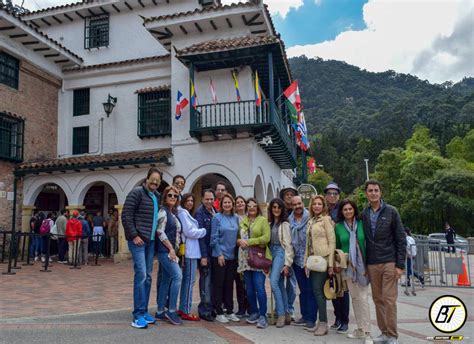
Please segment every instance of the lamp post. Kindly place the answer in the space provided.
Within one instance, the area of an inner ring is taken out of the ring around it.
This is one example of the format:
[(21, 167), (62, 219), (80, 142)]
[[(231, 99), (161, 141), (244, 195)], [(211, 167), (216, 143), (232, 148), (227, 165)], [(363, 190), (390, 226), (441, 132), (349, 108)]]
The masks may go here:
[(104, 110), (107, 116), (108, 118), (109, 116), (113, 110), (117, 102), (117, 97), (112, 97), (109, 93), (108, 96), (107, 102), (103, 103)]
[(368, 163), (369, 159), (364, 159), (365, 163), (366, 171), (366, 179), (368, 182), (369, 178), (369, 174)]

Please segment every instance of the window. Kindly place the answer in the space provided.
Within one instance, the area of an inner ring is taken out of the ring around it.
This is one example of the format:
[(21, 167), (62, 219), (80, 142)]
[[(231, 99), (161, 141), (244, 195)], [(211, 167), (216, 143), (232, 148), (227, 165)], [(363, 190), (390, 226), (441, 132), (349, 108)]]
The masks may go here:
[(85, 127), (79, 127), (73, 128), (73, 155), (89, 153), (89, 127), (87, 126)]
[(73, 116), (77, 116), (86, 115), (90, 113), (90, 91), (89, 87), (84, 89), (80, 89), (74, 90), (73, 99)]
[(3, 52), (0, 52), (0, 83), (1, 83), (13, 88), (18, 89), (19, 75), (19, 60)]
[(199, 0), (199, 4), (204, 7), (211, 6), (215, 5), (214, 4), (214, 0)]
[(84, 45), (85, 49), (89, 49), (103, 47), (108, 47), (109, 43), (109, 14), (104, 14), (102, 15), (87, 17), (85, 20), (85, 32), (84, 39), (85, 37)]
[(140, 138), (154, 136), (158, 136), (171, 135), (171, 105), (170, 90), (158, 91), (138, 94), (138, 135)]
[(9, 115), (5, 113), (0, 112), (0, 159), (4, 159), (18, 162), (23, 159), (23, 144), (24, 122), (23, 120)]

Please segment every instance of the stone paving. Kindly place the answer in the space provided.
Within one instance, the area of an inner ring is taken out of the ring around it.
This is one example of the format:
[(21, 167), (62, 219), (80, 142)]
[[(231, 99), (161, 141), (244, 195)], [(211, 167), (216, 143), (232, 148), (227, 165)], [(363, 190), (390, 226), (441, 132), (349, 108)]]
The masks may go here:
[[(358, 343), (358, 340), (351, 340), (332, 332), (327, 336), (318, 338), (296, 326), (287, 326), (281, 330), (271, 326), (265, 330), (258, 330), (252, 325), (247, 325), (243, 322), (224, 325), (202, 321), (198, 322), (185, 322), (184, 326), (177, 327), (166, 323), (159, 323), (146, 330), (135, 330), (129, 326), (132, 300), (132, 278), (133, 274), (131, 262), (124, 262), (115, 264), (111, 261), (102, 259), (99, 266), (88, 265), (79, 270), (70, 269), (68, 266), (55, 263), (50, 268), (52, 272), (40, 272), (41, 264), (37, 261), (34, 266), (24, 266), (14, 275), (0, 275), (0, 343), (148, 343), (152, 341), (174, 343)], [(468, 321), (458, 334), (471, 337), (464, 343), (474, 343), (473, 325), (474, 321), (474, 289), (444, 288), (429, 287), (422, 290), (417, 288), (417, 296), (408, 296), (403, 293), (404, 289), (400, 288), (399, 292), (398, 313), (400, 338), (400, 343), (426, 343), (426, 336), (441, 335), (431, 325), (428, 319), (428, 311), (431, 304), (437, 297), (446, 294), (456, 295), (464, 301), (468, 309)], [(378, 335), (373, 304), (371, 304), (372, 327), (374, 335)], [(153, 286), (150, 302), (150, 311), (154, 313), (156, 292)], [(328, 301), (328, 310), (329, 322), (333, 320), (332, 304)], [(196, 286), (194, 293), (194, 309), (197, 304), (199, 296)], [(351, 313), (350, 328), (354, 328), (355, 320)], [(0, 270), (5, 271), (7, 265), (0, 265)], [(154, 273), (157, 269), (155, 264)]]

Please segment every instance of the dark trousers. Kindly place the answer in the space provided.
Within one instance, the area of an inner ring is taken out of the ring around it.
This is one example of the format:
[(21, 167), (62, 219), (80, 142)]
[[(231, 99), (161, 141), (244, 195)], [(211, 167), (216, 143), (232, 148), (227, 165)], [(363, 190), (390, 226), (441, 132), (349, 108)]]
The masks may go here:
[(212, 315), (213, 309), (211, 295), (211, 288), (212, 282), (211, 284), (212, 276), (211, 259), (212, 258), (208, 257), (208, 264), (206, 267), (202, 267), (199, 261), (199, 273), (200, 275), (199, 282), (200, 302), (198, 306), (198, 312), (200, 317), (207, 317)]
[(241, 311), (245, 312), (248, 308), (248, 303), (246, 293), (245, 285), (242, 274), (236, 272), (235, 277), (235, 282), (237, 298), (238, 306), (239, 311)]
[(212, 300), (214, 308), (217, 314), (220, 315), (224, 314), (222, 307), (223, 302), (228, 315), (233, 313), (233, 289), (234, 279), (237, 267), (237, 263), (236, 260), (225, 260), (225, 266), (219, 266), (217, 257), (212, 257)]
[(350, 307), (349, 294), (346, 290), (343, 297), (339, 297), (335, 299), (332, 300), (336, 322), (340, 322), (342, 324), (348, 324), (349, 322), (349, 309)]
[(65, 261), (66, 259), (66, 254), (68, 246), (66, 239), (67, 238), (58, 238), (58, 261)]
[(310, 278), (306, 277), (306, 275), (303, 268), (299, 267), (297, 264), (293, 264), (293, 271), (294, 271), (298, 286), (300, 290), (299, 298), (301, 314), (303, 318), (306, 322), (310, 322), (314, 323), (316, 320), (316, 315), (318, 311), (318, 308), (315, 296), (313, 292), (312, 284)]

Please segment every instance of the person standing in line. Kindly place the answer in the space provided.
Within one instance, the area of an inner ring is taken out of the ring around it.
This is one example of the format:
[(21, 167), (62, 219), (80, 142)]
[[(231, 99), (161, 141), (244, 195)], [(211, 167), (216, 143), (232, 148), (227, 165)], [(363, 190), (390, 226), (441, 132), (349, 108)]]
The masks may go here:
[(58, 263), (62, 263), (63, 264), (67, 263), (66, 257), (67, 247), (68, 246), (67, 241), (65, 236), (66, 230), (66, 226), (68, 219), (69, 215), (69, 211), (65, 209), (64, 209), (62, 210), (61, 211), (61, 215), (57, 218), (56, 223), (58, 242)]
[[(344, 334), (348, 332), (349, 316), (350, 307), (349, 294), (347, 291), (344, 291), (343, 296), (339, 296), (332, 300), (334, 310), (335, 320), (334, 324), (329, 328), (332, 330), (336, 330), (337, 333)], [(336, 182), (331, 182), (326, 186), (324, 190), (326, 203), (328, 207), (328, 211), (331, 218), (334, 223), (338, 223), (338, 215), (340, 206), (339, 202), (341, 190)]]
[(306, 329), (312, 330), (314, 329), (318, 308), (315, 297), (313, 292), (310, 278), (306, 276), (304, 269), (304, 258), (306, 246), (306, 240), (307, 226), (309, 219), (309, 212), (305, 209), (301, 196), (294, 196), (292, 199), (293, 211), (289, 217), (289, 221), (292, 234), (292, 243), (294, 254), (293, 265), (293, 269), (300, 291), (299, 298), (301, 318), (295, 320), (292, 324), (296, 326), (305, 326)]
[(69, 260), (69, 265), (74, 265), (74, 260), (78, 258), (80, 248), (82, 232), (82, 224), (78, 219), (79, 213), (76, 209), (72, 213), (72, 217), (67, 221), (65, 233), (66, 235), (69, 248), (68, 250)]
[(83, 210), (78, 218), (80, 221), (82, 225), (82, 231), (81, 248), (79, 252), (80, 254), (79, 263), (83, 265), (88, 265), (88, 254), (89, 242), (89, 238), (91, 235), (91, 229), (89, 223), (86, 218), (85, 213)]
[(272, 255), (272, 266), (270, 274), (270, 282), (275, 301), (275, 305), (277, 316), (276, 328), (281, 328), (287, 325), (291, 324), (291, 315), (288, 311), (288, 298), (287, 291), (284, 285), (284, 276), (288, 276), (293, 262), (294, 253), (291, 244), (291, 232), (289, 223), (287, 221), (287, 215), (284, 203), (281, 199), (277, 198), (270, 201), (268, 220), (270, 224), (271, 231), (270, 248)]
[(375, 180), (368, 180), (365, 184), (365, 192), (369, 205), (364, 209), (362, 217), (365, 234), (367, 251), (366, 259), (373, 300), (375, 305), (377, 322), (379, 328), (382, 333), (374, 339), (374, 343), (398, 344), (397, 317), (397, 312), (398, 280), (401, 276), (405, 267), (406, 249), (406, 237), (400, 216), (396, 208), (385, 203), (382, 198), (381, 184)]
[(183, 239), (185, 243), (185, 255), (181, 258), (184, 259), (183, 277), (180, 294), (180, 306), (177, 314), (184, 320), (195, 321), (200, 321), (199, 317), (191, 313), (192, 303), (192, 295), (195, 282), (195, 278), (198, 262), (201, 258), (201, 254), (199, 246), (199, 239), (206, 235), (206, 228), (200, 228), (198, 223), (192, 215), (194, 211), (194, 196), (190, 193), (182, 195), (181, 203), (181, 207), (178, 208), (178, 217), (182, 226)]
[[(43, 263), (46, 261), (46, 257), (49, 249), (50, 251), (51, 249), (51, 241), (49, 235), (49, 234), (51, 230), (54, 225), (54, 221), (52, 219), (53, 213), (49, 212), (46, 217), (47, 218), (42, 217), (43, 219), (39, 229), (39, 233), (41, 234), (41, 246), (42, 252), (41, 250), (42, 255), (41, 260)], [(49, 260), (50, 264), (52, 262), (52, 258), (50, 255)]]
[[(447, 244), (454, 245), (456, 236), (455, 230), (450, 226), (448, 222), (446, 222), (445, 225), (445, 236)], [(448, 249), (448, 253), (453, 252), (451, 253), (455, 253), (455, 246), (449, 246)]]
[(118, 247), (118, 227), (119, 225), (118, 210), (116, 209), (115, 208), (109, 218), (107, 226), (109, 240), (110, 242), (110, 256), (113, 257), (117, 251)]
[(36, 225), (38, 218), (39, 212), (37, 211), (36, 210), (30, 220), (30, 234), (31, 234), (30, 238), (31, 242), (30, 247), (30, 257), (34, 257), (34, 261), (38, 261), (39, 260), (39, 256), (41, 252), (41, 238), (39, 235), (39, 228), (41, 227)]
[(412, 273), (415, 278), (418, 279), (423, 289), (425, 287), (424, 276), (414, 269), (413, 264), (416, 259), (417, 253), (416, 240), (412, 237), (411, 230), (407, 227), (405, 227), (405, 231), (407, 243), (407, 256), (406, 261), (407, 279), (406, 283), (403, 283), (402, 286), (406, 286), (411, 287), (411, 279)]
[[(314, 333), (315, 336), (322, 336), (327, 335), (328, 331), (327, 316), (327, 308), (326, 299), (324, 293), (324, 284), (328, 276), (333, 276), (334, 253), (336, 242), (333, 222), (328, 214), (328, 211), (324, 196), (317, 195), (312, 197), (309, 205), (310, 213), (310, 219), (308, 223), (304, 264), (306, 275), (311, 278), (313, 292), (315, 296), (318, 307), (319, 322), (316, 325)], [(310, 271), (307, 267), (307, 258), (312, 255), (323, 257), (327, 262), (327, 271)]]
[(257, 328), (264, 329), (268, 327), (267, 312), (267, 297), (265, 289), (265, 275), (264, 271), (250, 266), (248, 260), (248, 248), (254, 246), (265, 248), (266, 254), (266, 258), (271, 260), (271, 253), (268, 247), (271, 234), (270, 227), (266, 218), (262, 216), (262, 213), (255, 198), (249, 198), (247, 201), (247, 208), (248, 214), (241, 222), (239, 226), (239, 238), (237, 242), (239, 246), (239, 253), (238, 272), (243, 272), (250, 310), (250, 316), (246, 319), (247, 323), (253, 324), (257, 323)]
[[(157, 255), (163, 275), (157, 284), (157, 312), (155, 316), (156, 319), (169, 321), (172, 325), (181, 325), (182, 321), (177, 312), (177, 305), (178, 297), (182, 281), (182, 272), (179, 263), (179, 259), (176, 253), (179, 249), (182, 238), (182, 230), (180, 221), (177, 217), (177, 213), (179, 190), (173, 186), (168, 186), (163, 190), (162, 206), (158, 214), (158, 229), (159, 239), (156, 246)], [(167, 304), (168, 310), (164, 311)]]
[[(216, 318), (217, 322), (226, 323), (233, 321), (237, 322), (241, 320), (233, 313), (233, 287), (237, 264), (235, 253), (239, 224), (238, 218), (234, 213), (234, 198), (229, 194), (225, 193), (221, 200), (221, 210), (212, 220), (211, 240), (210, 245), (212, 249), (212, 271), (213, 269), (212, 295), (213, 305), (217, 315)], [(226, 310), (226, 315), (222, 307), (223, 302)]]
[[(236, 271), (235, 277), (235, 281), (236, 293), (238, 305), (238, 311), (235, 315), (240, 318), (247, 316), (248, 304), (246, 293), (245, 284), (243, 278), (243, 274)], [(246, 201), (243, 196), (237, 196), (235, 199), (235, 212), (239, 220), (239, 224), (247, 214)], [(236, 247), (236, 257), (238, 257), (238, 247)]]
[(160, 196), (157, 190), (161, 182), (161, 172), (156, 168), (152, 166), (149, 170), (144, 184), (135, 188), (127, 195), (122, 212), (122, 222), (129, 249), (131, 253), (134, 265), (133, 310), (133, 319), (131, 326), (139, 329), (143, 329), (156, 322), (155, 318), (148, 313), (148, 306), (152, 280), (153, 260), (155, 252), (155, 241), (156, 231), (158, 224), (158, 207)]
[(101, 211), (97, 211), (96, 216), (93, 217), (93, 234), (94, 252), (99, 252), (99, 257), (103, 257), (104, 252), (103, 248), (105, 240), (105, 232), (104, 230), (106, 223)]
[(226, 191), (226, 184), (222, 181), (220, 181), (216, 183), (215, 190), (215, 200), (213, 205), (215, 210), (218, 211), (220, 211), (220, 204), (223, 196)]
[(210, 239), (212, 227), (212, 219), (216, 213), (213, 205), (215, 198), (214, 190), (210, 189), (204, 189), (202, 195), (202, 203), (196, 211), (195, 216), (199, 228), (205, 228), (206, 232), (205, 236), (199, 239), (199, 245), (201, 256), (199, 264), (199, 280), (200, 302), (198, 306), (198, 313), (200, 318), (210, 322), (214, 321), (211, 293), (211, 279), (212, 275), (211, 266), (211, 254)]
[(365, 235), (362, 222), (359, 218), (359, 214), (357, 206), (352, 200), (345, 199), (340, 204), (338, 217), (339, 221), (336, 225), (335, 229), (336, 239), (336, 249), (340, 249), (347, 254), (347, 268), (343, 271), (343, 275), (348, 287), (352, 301), (353, 309), (357, 324), (357, 328), (351, 333), (347, 334), (347, 338), (358, 339), (365, 339), (365, 344), (372, 344), (372, 339), (370, 332), (370, 310), (368, 300), (369, 283), (367, 271), (365, 263), (366, 251)]

